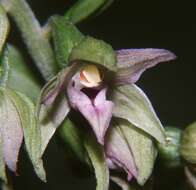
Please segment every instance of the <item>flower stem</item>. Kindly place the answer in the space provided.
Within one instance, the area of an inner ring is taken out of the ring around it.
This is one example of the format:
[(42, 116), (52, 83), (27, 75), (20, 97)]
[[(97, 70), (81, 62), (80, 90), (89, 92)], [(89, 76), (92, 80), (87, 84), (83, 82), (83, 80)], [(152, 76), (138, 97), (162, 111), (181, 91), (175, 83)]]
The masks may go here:
[(4, 7), (13, 18), (15, 21), (22, 34), (22, 36), (32, 57), (41, 73), (46, 80), (47, 80), (56, 74), (57, 70), (57, 67), (53, 51), (52, 50), (51, 46), (48, 39), (46, 38), (40, 25), (31, 9), (25, 0), (2, 0), (0, 1)]

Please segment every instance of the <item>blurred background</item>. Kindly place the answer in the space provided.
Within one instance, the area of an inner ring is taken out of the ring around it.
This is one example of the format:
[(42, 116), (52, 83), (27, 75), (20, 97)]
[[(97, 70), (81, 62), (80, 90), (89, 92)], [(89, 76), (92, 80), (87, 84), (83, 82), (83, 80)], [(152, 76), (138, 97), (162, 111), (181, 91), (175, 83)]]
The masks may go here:
[[(178, 60), (168, 63), (163, 63), (156, 67), (148, 71), (143, 75), (138, 84), (146, 93), (150, 99), (159, 117), (164, 125), (183, 127), (196, 120), (195, 108), (196, 106), (196, 62), (195, 58), (196, 52), (196, 13), (193, 0), (184, 1), (174, 0), (150, 0), (146, 1), (136, 0), (114, 0), (114, 3), (103, 13), (97, 17), (89, 19), (78, 25), (79, 29), (84, 33), (103, 40), (111, 44), (114, 49), (131, 48), (164, 48), (172, 51), (177, 55)], [(16, 189), (42, 190), (71, 189), (78, 189), (92, 190), (94, 181), (85, 178), (86, 174), (82, 174), (76, 180), (71, 177), (74, 174), (70, 167), (69, 163), (65, 163), (65, 152), (56, 146), (57, 142), (53, 140), (46, 153), (45, 160), (46, 169), (48, 173), (48, 184), (44, 184), (37, 179), (32, 172), (32, 168), (28, 160), (25, 156), (21, 156), (25, 164), (21, 165), (19, 173), (21, 177), (16, 177), (14, 181), (14, 185)], [(43, 25), (49, 17), (54, 14), (62, 14), (76, 1), (72, 0), (29, 0), (28, 2)], [(12, 32), (10, 36), (11, 41), (19, 47), (22, 48), (21, 38), (16, 37), (16, 33)], [(86, 184), (89, 184), (89, 180), (92, 182), (92, 186), (87, 187)]]

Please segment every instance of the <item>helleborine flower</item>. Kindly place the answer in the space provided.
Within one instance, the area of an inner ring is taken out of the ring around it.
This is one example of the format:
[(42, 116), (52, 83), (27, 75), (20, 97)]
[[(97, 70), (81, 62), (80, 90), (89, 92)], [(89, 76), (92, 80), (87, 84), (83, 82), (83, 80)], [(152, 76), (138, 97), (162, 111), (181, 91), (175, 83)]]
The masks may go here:
[[(102, 145), (105, 145), (106, 154), (109, 165), (123, 168), (128, 174), (128, 180), (133, 176), (137, 177), (142, 164), (140, 157), (133, 147), (137, 147), (133, 143), (137, 141), (126, 143), (131, 140), (125, 135), (127, 135), (123, 126), (120, 133), (114, 131), (113, 126), (111, 122), (112, 118), (120, 118), (127, 121), (132, 126), (147, 134), (151, 144), (152, 142), (151, 136), (161, 143), (165, 143), (165, 137), (164, 130), (161, 123), (156, 115), (150, 102), (142, 90), (134, 84), (145, 70), (159, 63), (175, 59), (175, 55), (167, 50), (161, 49), (133, 49), (121, 50), (114, 52), (110, 45), (90, 37), (87, 37), (71, 51), (69, 58), (70, 65), (64, 69), (45, 86), (42, 92), (40, 100), (40, 120), (54, 124), (41, 128), (44, 141), (42, 150), (44, 150), (49, 141), (56, 129), (65, 118), (71, 109), (77, 110), (86, 118), (93, 130), (98, 142)], [(109, 131), (106, 139), (105, 135), (108, 130)]]

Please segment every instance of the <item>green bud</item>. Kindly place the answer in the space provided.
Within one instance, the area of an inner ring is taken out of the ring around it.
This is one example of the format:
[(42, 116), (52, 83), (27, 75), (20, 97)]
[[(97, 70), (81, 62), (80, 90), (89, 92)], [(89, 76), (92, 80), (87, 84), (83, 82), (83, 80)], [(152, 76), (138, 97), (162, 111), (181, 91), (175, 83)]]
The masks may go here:
[(166, 134), (166, 144), (160, 144), (159, 142), (158, 146), (160, 158), (164, 165), (165, 166), (169, 168), (173, 168), (181, 166), (180, 152), (180, 148), (181, 136), (182, 132), (181, 129), (172, 127), (167, 127), (165, 128)]
[(192, 124), (187, 127), (184, 131), (182, 135), (181, 147), (180, 148), (181, 155), (184, 159), (190, 163), (195, 164), (196, 164), (196, 122)]

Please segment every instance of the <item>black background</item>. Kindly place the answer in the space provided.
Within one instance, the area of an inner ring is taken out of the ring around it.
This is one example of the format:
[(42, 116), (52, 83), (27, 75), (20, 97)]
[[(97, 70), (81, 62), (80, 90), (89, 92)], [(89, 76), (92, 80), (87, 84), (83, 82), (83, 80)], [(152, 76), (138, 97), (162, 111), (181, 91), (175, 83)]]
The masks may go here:
[[(196, 87), (195, 83), (196, 71), (196, 59), (195, 61), (196, 49), (195, 43), (196, 41), (196, 12), (193, 0), (182, 1), (176, 0), (150, 0), (146, 1), (136, 0), (115, 0), (113, 4), (109, 9), (99, 16), (93, 19), (89, 19), (78, 26), (80, 30), (84, 33), (104, 40), (112, 45), (114, 49), (131, 48), (164, 48), (172, 51), (177, 55), (178, 60), (168, 63), (163, 63), (152, 69), (147, 71), (141, 78), (138, 84), (146, 93), (150, 99), (163, 124), (184, 127), (192, 122), (196, 119), (195, 109), (196, 103)], [(45, 158), (46, 167), (49, 174), (49, 181), (48, 185), (44, 185), (34, 176), (30, 172), (32, 169), (28, 162), (25, 167), (21, 167), (20, 176), (15, 178), (14, 185), (19, 189), (49, 189), (53, 190), (60, 189), (74, 189), (78, 184), (89, 183), (83, 179), (80, 183), (66, 176), (70, 173), (64, 168), (69, 167), (64, 162), (64, 152), (57, 149), (54, 141), (47, 151)], [(28, 2), (43, 25), (48, 17), (54, 14), (62, 14), (76, 1), (66, 0), (33, 0)], [(20, 39), (16, 37), (15, 33), (12, 30), (11, 39), (16, 45), (22, 47)], [(65, 183), (69, 184), (70, 187), (65, 188)], [(26, 158), (22, 158), (26, 163)], [(83, 186), (79, 186), (81, 190)], [(93, 189), (91, 186), (89, 189)], [(87, 190), (86, 186), (84, 189)]]

